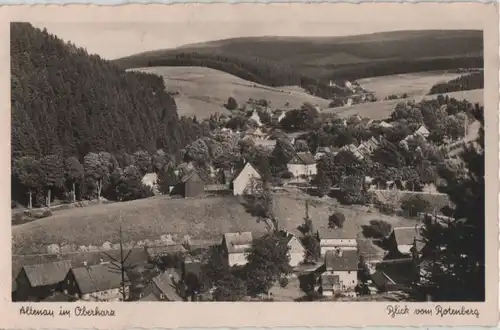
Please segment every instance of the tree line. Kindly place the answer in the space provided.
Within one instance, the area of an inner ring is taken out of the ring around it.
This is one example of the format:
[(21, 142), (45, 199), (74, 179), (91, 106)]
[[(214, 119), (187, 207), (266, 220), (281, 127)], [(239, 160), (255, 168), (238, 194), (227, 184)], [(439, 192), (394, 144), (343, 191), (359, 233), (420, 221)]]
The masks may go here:
[(429, 95), (437, 94), (441, 94), (459, 91), (462, 91), (478, 89), (484, 89), (484, 73), (485, 72), (481, 71), (462, 76), (446, 82), (436, 84), (429, 90)]
[(97, 55), (89, 55), (86, 50), (65, 42), (44, 30), (37, 29), (28, 23), (11, 23), (12, 155), (13, 159), (25, 156), (41, 157), (54, 154), (66, 157), (74, 156), (81, 160), (91, 151), (98, 152), (102, 151), (113, 152), (117, 151), (134, 152), (140, 147), (150, 151), (161, 149), (174, 154), (183, 146), (199, 136), (200, 132), (192, 122), (179, 120), (175, 102), (165, 91), (165, 86), (161, 77), (150, 74), (126, 72), (109, 62), (102, 59)]

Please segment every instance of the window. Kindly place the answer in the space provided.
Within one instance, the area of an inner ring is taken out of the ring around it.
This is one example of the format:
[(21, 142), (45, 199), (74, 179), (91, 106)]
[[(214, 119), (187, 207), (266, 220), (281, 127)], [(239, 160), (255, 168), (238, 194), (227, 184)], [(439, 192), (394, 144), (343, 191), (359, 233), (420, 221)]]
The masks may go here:
[(163, 299), (161, 300), (165, 299), (165, 298), (164, 294), (160, 294), (160, 299)]

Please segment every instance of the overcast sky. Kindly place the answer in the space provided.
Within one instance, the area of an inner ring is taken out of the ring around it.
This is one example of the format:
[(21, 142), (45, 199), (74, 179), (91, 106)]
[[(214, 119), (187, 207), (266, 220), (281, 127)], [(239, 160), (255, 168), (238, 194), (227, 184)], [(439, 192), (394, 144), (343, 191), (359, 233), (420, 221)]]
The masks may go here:
[(435, 29), (482, 29), (480, 22), (475, 22), (461, 12), (450, 15), (448, 20), (445, 13), (434, 13), (435, 17), (410, 12), (392, 20), (383, 20), (375, 22), (358, 22), (355, 18), (350, 22), (331, 22), (302, 22), (291, 20), (282, 21), (254, 22), (241, 20), (237, 22), (205, 22), (129, 23), (114, 22), (68, 23), (62, 22), (40, 23), (32, 22), (36, 27), (44, 28), (66, 41), (71, 41), (80, 47), (84, 47), (91, 53), (96, 53), (107, 59), (113, 59), (145, 51), (177, 47), (186, 44), (237, 37), (260, 36), (334, 36), (364, 34), (385, 31)]

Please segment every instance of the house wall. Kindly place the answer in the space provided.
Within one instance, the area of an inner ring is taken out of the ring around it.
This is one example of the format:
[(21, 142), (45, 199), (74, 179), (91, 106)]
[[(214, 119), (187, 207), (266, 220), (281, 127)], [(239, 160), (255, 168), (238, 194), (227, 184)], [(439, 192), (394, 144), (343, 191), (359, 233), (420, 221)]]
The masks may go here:
[(228, 262), (230, 267), (239, 265), (240, 266), (244, 265), (248, 262), (246, 258), (245, 253), (229, 253), (228, 258)]
[(307, 165), (301, 164), (287, 164), (287, 168), (289, 172), (291, 172), (294, 176), (295, 177), (299, 177), (305, 175), (305, 176), (309, 176), (316, 175), (317, 173), (317, 168), (316, 164)]
[(398, 249), (401, 253), (406, 254), (410, 254), (411, 252), (412, 245), (398, 245)]
[(193, 176), (184, 183), (184, 196), (187, 197), (196, 197), (204, 195), (204, 183), (198, 175), (194, 174)]
[(356, 270), (352, 270), (354, 271), (327, 271), (328, 274), (337, 275), (339, 276), (340, 291), (351, 289), (355, 288), (357, 284), (357, 277), (358, 275)]
[[(80, 297), (84, 301), (103, 301), (114, 302), (121, 301), (122, 299), (121, 289), (119, 288), (112, 288), (114, 289), (110, 289), (91, 293), (84, 294)], [(127, 297), (129, 293), (129, 289), (128, 285), (125, 289)]]
[(233, 193), (235, 196), (238, 195), (242, 195), (252, 179), (259, 179), (261, 178), (259, 174), (253, 169), (253, 167), (246, 165), (244, 169), (242, 170), (238, 176), (233, 182)]
[(321, 239), (320, 241), (321, 253), (323, 256), (327, 251), (339, 249), (344, 250), (357, 250), (357, 243), (356, 239)]
[(295, 267), (297, 266), (304, 261), (305, 254), (305, 250), (303, 246), (301, 244), (296, 237), (293, 237), (288, 244), (289, 248), (290, 248), (289, 252), (290, 256), (290, 263), (289, 261), (290, 266)]

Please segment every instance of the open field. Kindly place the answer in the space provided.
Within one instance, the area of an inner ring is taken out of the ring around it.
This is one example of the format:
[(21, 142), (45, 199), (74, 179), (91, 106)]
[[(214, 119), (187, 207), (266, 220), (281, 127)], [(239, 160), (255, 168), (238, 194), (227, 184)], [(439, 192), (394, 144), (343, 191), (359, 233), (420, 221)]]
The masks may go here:
[(157, 239), (162, 235), (169, 234), (182, 236), (189, 235), (193, 238), (219, 239), (224, 232), (239, 231), (266, 231), (264, 223), (257, 223), (256, 219), (247, 213), (236, 197), (218, 197), (198, 199), (171, 199), (167, 197), (161, 196), (128, 202), (90, 206), (85, 208), (65, 210), (57, 213), (50, 217), (13, 227), (12, 234), (13, 253), (21, 254), (36, 251), (38, 246), (64, 242), (78, 246), (83, 245), (101, 245), (107, 241), (114, 243), (118, 243), (118, 226), (121, 218), (124, 241), (129, 242), (136, 242), (147, 239)]
[(422, 72), (418, 73), (402, 74), (361, 79), (357, 81), (364, 89), (374, 92), (377, 98), (382, 99), (390, 95), (401, 95), (405, 93), (410, 97), (416, 97), (424, 95), (430, 91), (431, 87), (438, 83), (450, 81), (451, 80), (459, 77), (463, 74), (442, 72)]
[[(65, 243), (77, 245), (93, 245), (100, 246), (106, 241), (118, 243), (118, 226), (121, 217), (124, 240), (129, 243), (147, 239), (154, 240), (163, 235), (170, 234), (181, 239), (185, 235), (189, 235), (193, 240), (202, 239), (206, 240), (219, 239), (224, 232), (245, 231), (263, 232), (267, 230), (266, 225), (250, 215), (235, 197), (219, 197), (196, 199), (172, 199), (162, 196), (128, 202), (91, 206), (80, 209), (72, 209), (61, 211), (48, 218), (12, 227), (12, 246), (14, 254), (28, 254), (39, 250), (40, 246), (55, 243)], [(327, 226), (329, 216), (336, 207), (335, 201), (330, 199), (319, 199), (300, 193), (288, 193), (275, 195), (275, 212), (282, 226), (293, 231), (302, 223), (305, 212), (305, 198), (311, 200), (310, 215), (316, 228)], [(345, 214), (347, 219), (344, 229), (355, 236), (360, 232), (361, 225), (373, 219), (384, 219), (394, 225), (411, 225), (414, 221), (395, 216), (386, 216), (375, 211), (369, 212), (365, 207), (337, 207)]]
[(177, 106), (179, 115), (195, 115), (201, 119), (215, 113), (230, 113), (224, 106), (229, 97), (234, 97), (240, 106), (250, 98), (258, 100), (265, 99), (275, 108), (284, 107), (287, 101), (292, 108), (299, 108), (305, 101), (324, 107), (328, 105), (329, 101), (306, 93), (302, 88), (293, 86), (276, 88), (257, 84), (221, 71), (203, 67), (152, 67), (148, 68), (133, 69), (139, 71), (156, 74), (163, 77), (168, 92), (176, 92), (180, 93), (174, 96)]
[[(405, 99), (380, 101), (371, 103), (365, 103), (349, 106), (325, 109), (324, 112), (330, 112), (338, 114), (341, 117), (349, 117), (354, 115), (358, 115), (362, 117), (370, 118), (375, 120), (379, 120), (388, 118), (395, 108), (398, 103), (410, 100), (414, 100), (418, 102), (424, 99), (435, 99), (439, 95), (423, 95), (425, 96), (412, 97)], [(463, 91), (444, 94), (459, 100), (466, 100), (472, 103), (478, 103), (484, 106), (483, 89), (478, 89), (476, 90)]]

